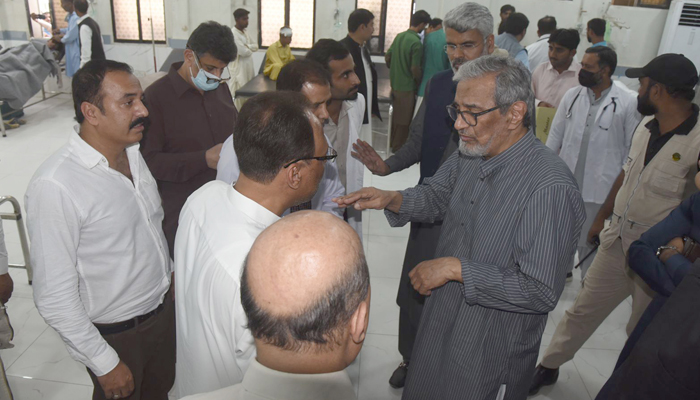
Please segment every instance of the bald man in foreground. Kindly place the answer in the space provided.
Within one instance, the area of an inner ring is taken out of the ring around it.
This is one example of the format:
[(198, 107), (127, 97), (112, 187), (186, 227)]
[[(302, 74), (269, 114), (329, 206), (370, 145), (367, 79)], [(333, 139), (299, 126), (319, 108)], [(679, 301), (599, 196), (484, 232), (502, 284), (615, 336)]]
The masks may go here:
[(369, 272), (359, 237), (349, 225), (331, 214), (319, 211), (304, 211), (289, 215), (269, 227), (259, 235), (251, 249), (241, 279), (241, 296), (249, 327), (254, 337), (258, 355), (250, 364), (242, 383), (212, 392), (183, 398), (183, 400), (321, 399), (348, 400), (357, 398), (349, 377), (344, 370), (359, 354), (367, 331), (370, 300)]

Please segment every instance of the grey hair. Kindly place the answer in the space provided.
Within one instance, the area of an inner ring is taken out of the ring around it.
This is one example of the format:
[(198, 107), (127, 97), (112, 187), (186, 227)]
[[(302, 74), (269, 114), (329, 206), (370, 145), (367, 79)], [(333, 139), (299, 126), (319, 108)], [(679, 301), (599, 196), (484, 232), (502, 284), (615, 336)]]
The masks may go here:
[(489, 55), (481, 57), (462, 65), (454, 77), (455, 83), (463, 80), (480, 78), (488, 74), (496, 74), (496, 83), (494, 93), (494, 100), (501, 113), (505, 114), (515, 102), (522, 101), (527, 104), (527, 112), (523, 119), (523, 126), (529, 129), (533, 126), (535, 111), (535, 97), (531, 85), (531, 76), (529, 70), (519, 61), (511, 57)]
[(467, 2), (450, 10), (445, 16), (443, 20), (443, 27), (453, 29), (460, 33), (475, 29), (479, 31), (485, 41), (488, 36), (493, 34), (494, 28), (493, 16), (487, 7), (473, 2)]

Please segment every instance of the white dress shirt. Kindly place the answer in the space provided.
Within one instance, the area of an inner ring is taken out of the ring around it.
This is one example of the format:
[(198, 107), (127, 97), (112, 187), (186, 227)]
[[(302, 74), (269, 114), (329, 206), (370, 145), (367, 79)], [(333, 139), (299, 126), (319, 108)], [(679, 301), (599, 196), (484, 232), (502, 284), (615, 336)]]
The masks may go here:
[(5, 244), (3, 229), (2, 221), (0, 219), (0, 275), (6, 274), (8, 273), (9, 263), (8, 255)]
[(569, 68), (560, 74), (552, 65), (549, 61), (538, 66), (532, 74), (532, 85), (536, 100), (536, 107), (541, 102), (546, 102), (558, 109), (564, 94), (570, 89), (580, 85), (578, 75), (582, 65), (576, 60), (573, 60)]
[[(318, 189), (311, 202), (314, 210), (324, 211), (332, 213), (339, 217), (343, 218), (344, 209), (340, 209), (337, 204), (331, 200), (345, 195), (345, 189), (340, 182), (337, 166), (334, 162), (327, 161), (325, 165), (324, 174), (319, 184)], [(217, 180), (220, 180), (230, 185), (237, 181), (240, 171), (237, 158), (233, 144), (233, 135), (230, 135), (223, 144), (222, 148), (217, 166)], [(330, 144), (327, 137), (326, 141)]]
[(353, 385), (346, 371), (318, 374), (292, 374), (273, 370), (260, 364), (257, 360), (253, 360), (243, 379), (242, 383), (208, 393), (186, 397), (182, 400), (314, 400), (357, 400)]
[(241, 194), (230, 185), (216, 179), (204, 185), (190, 196), (181, 211), (175, 243), (175, 264), (177, 351), (176, 376), (175, 388), (177, 397), (217, 390), (241, 382), (250, 362), (255, 356), (254, 340), (247, 326), (247, 319), (241, 304), (240, 288), (240, 276), (245, 259), (257, 236), (266, 228), (278, 220), (278, 216), (254, 201)]
[(106, 158), (82, 139), (78, 134), (73, 134), (68, 142), (41, 165), (29, 183), (25, 198), (28, 231), (31, 241), (31, 260), (34, 269), (33, 288), (36, 307), (48, 324), (57, 331), (65, 343), (71, 356), (88, 367), (98, 376), (108, 373), (118, 364), (119, 356), (102, 337), (93, 323), (107, 324), (125, 321), (153, 310), (161, 303), (170, 286), (171, 266), (167, 243), (162, 230), (163, 211), (156, 183), (140, 153), (138, 143), (126, 149), (133, 181), (110, 167)]
[(570, 89), (564, 96), (553, 120), (546, 145), (559, 154), (573, 173), (577, 165), (585, 130), (589, 130), (590, 136), (586, 157), (582, 188), (580, 188), (584, 201), (590, 203), (603, 204), (614, 182), (620, 173), (629, 153), (633, 134), (642, 117), (637, 111), (637, 98), (635, 93), (624, 87), (619, 82), (614, 82), (606, 97), (602, 101), (590, 127), (586, 125), (591, 104), (588, 93), (589, 89), (580, 86)]
[(539, 37), (537, 41), (527, 46), (526, 47), (529, 63), (529, 68), (532, 73), (540, 64), (550, 61), (549, 60), (548, 51), (549, 46), (548, 42), (551, 34), (546, 34)]

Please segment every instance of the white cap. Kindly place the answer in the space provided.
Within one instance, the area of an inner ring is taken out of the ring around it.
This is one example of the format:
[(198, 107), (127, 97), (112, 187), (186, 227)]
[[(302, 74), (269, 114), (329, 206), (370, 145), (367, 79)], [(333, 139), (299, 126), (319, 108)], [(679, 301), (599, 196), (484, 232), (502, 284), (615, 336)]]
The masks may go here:
[(288, 27), (284, 27), (280, 29), (280, 35), (286, 37), (291, 37), (292, 35), (292, 29)]

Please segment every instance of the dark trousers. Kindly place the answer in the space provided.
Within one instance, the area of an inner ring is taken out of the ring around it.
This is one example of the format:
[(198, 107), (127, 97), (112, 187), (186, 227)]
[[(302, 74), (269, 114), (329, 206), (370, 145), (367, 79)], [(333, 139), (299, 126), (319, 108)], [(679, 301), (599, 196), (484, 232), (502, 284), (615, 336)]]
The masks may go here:
[(393, 152), (397, 152), (401, 148), (408, 138), (410, 125), (413, 117), (413, 113), (416, 101), (416, 91), (392, 91), (392, 104), (393, 110), (391, 118), (391, 138), (390, 145)]
[[(123, 332), (102, 336), (118, 354), (122, 362), (128, 366), (133, 375), (135, 390), (128, 400), (168, 400), (168, 393), (174, 384), (175, 374), (175, 353), (176, 353), (174, 304), (170, 292), (165, 296), (163, 312), (151, 317), (138, 326)], [(91, 378), (95, 387), (93, 394), (93, 400), (108, 400), (95, 375), (88, 369)]]

